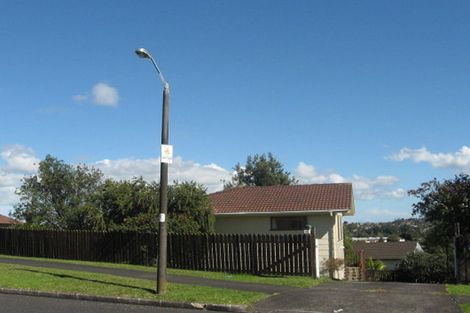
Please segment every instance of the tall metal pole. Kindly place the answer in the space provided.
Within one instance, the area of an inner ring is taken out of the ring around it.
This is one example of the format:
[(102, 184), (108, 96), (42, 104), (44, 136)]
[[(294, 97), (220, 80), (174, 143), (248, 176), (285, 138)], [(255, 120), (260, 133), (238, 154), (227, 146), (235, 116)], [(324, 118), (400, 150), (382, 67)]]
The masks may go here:
[(168, 145), (169, 131), (169, 95), (170, 91), (168, 83), (163, 76), (157, 64), (149, 52), (145, 48), (141, 48), (134, 51), (138, 56), (143, 58), (150, 59), (158, 74), (164, 88), (163, 93), (162, 120), (161, 145), (160, 170), (160, 203), (159, 226), (159, 246), (157, 280), (157, 294), (163, 294), (166, 292), (167, 280), (166, 274), (167, 262), (167, 222), (168, 200), (167, 194), (168, 186), (168, 163), (172, 161), (163, 160), (163, 150), (166, 145)]
[[(160, 161), (160, 205), (159, 228), (159, 248), (158, 261), (157, 284), (157, 294), (164, 294), (166, 291), (167, 280), (166, 276), (167, 260), (167, 225), (166, 218), (168, 207), (167, 191), (168, 187), (168, 163)], [(162, 122), (161, 145), (168, 145), (169, 131), (169, 88), (168, 84), (165, 84), (163, 92)]]

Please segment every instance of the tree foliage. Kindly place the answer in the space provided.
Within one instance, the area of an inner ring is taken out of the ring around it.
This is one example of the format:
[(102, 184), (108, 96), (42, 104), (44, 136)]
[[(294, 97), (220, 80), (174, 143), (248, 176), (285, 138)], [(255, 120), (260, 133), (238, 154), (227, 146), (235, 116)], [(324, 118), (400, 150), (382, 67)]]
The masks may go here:
[(427, 232), (426, 241), (428, 247), (439, 247), (444, 248), (448, 246), (454, 236), (455, 224), (460, 223), (461, 233), (468, 236), (470, 233), (470, 176), (464, 174), (460, 174), (451, 179), (445, 180), (441, 182), (435, 179), (421, 184), (419, 188), (409, 191), (409, 194), (416, 197), (420, 200), (413, 205), (413, 214), (421, 216), (432, 225), (431, 231)]
[(209, 196), (207, 195), (206, 190), (203, 186), (193, 181), (189, 182), (177, 183), (170, 187), (169, 194), (168, 220), (169, 218), (169, 232), (181, 234), (190, 234), (213, 233), (215, 218), (213, 214), (212, 208)]
[(65, 229), (101, 229), (105, 227), (102, 214), (96, 205), (96, 190), (101, 187), (103, 176), (101, 172), (83, 165), (73, 167), (47, 154), (45, 159), (39, 163), (38, 174), (23, 179), (23, 183), (17, 190), (20, 201), (16, 206), (13, 214), (15, 218), (23, 220), (27, 223), (41, 225), (47, 227)]
[(288, 172), (284, 170), (282, 163), (279, 162), (272, 153), (258, 155), (248, 156), (246, 163), (244, 166), (239, 163), (234, 166), (235, 174), (232, 179), (232, 181), (224, 185), (225, 189), (243, 186), (262, 186), (285, 185), (297, 184), (297, 180)]
[(395, 273), (397, 281), (421, 283), (440, 283), (450, 280), (451, 274), (447, 268), (445, 255), (439, 254), (431, 254), (423, 252), (418, 252), (416, 253), (410, 253), (396, 266)]
[(103, 213), (108, 229), (121, 229), (142, 230), (155, 231), (158, 227), (156, 216), (159, 209), (159, 185), (156, 183), (149, 183), (140, 178), (135, 178), (131, 180), (115, 181), (110, 179), (106, 180), (103, 186), (99, 192), (99, 199), (98, 203)]
[[(38, 173), (29, 177), (25, 177), (22, 184), (17, 190), (20, 200), (13, 213), (14, 218), (26, 221), (25, 227), (41, 227), (57, 229), (109, 230), (118, 230), (157, 231), (159, 226), (158, 220), (159, 204), (159, 184), (147, 182), (141, 178), (119, 181), (105, 179), (101, 171), (83, 165), (71, 166), (49, 155), (39, 165)], [(168, 188), (168, 231), (175, 233), (210, 233), (214, 231), (214, 218), (209, 197), (204, 187), (194, 182), (176, 183)]]

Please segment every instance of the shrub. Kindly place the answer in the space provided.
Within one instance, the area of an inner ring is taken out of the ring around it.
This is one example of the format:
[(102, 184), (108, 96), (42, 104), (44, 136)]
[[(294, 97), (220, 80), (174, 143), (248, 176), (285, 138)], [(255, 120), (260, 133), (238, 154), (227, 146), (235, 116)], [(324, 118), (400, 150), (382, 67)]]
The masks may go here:
[(366, 268), (367, 270), (378, 271), (382, 271), (385, 269), (385, 265), (382, 261), (378, 260), (375, 260), (375, 261), (370, 257), (369, 257), (366, 262)]
[(329, 258), (323, 262), (323, 265), (328, 269), (330, 277), (333, 278), (334, 278), (334, 273), (338, 271), (344, 264), (344, 260), (343, 259), (333, 258)]
[(406, 282), (431, 283), (441, 283), (449, 280), (450, 276), (446, 264), (446, 258), (444, 255), (432, 254), (422, 252), (417, 253), (409, 253), (397, 266), (395, 271), (396, 276), (396, 280)]

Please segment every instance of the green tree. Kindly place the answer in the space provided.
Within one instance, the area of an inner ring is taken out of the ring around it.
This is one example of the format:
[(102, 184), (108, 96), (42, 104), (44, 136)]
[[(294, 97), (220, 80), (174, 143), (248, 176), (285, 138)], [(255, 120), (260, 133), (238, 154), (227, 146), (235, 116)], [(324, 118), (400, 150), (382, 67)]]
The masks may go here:
[(248, 156), (246, 163), (244, 166), (239, 163), (235, 165), (234, 169), (236, 173), (233, 177), (231, 182), (224, 184), (225, 189), (242, 186), (262, 186), (285, 185), (297, 184), (297, 181), (289, 172), (285, 171), (282, 164), (270, 153), (260, 155), (256, 154), (253, 156)]
[(141, 177), (130, 180), (116, 181), (109, 179), (106, 180), (103, 186), (99, 191), (97, 204), (103, 212), (106, 223), (109, 229), (122, 229), (146, 231), (156, 231), (158, 228), (158, 223), (156, 219), (157, 213), (159, 209), (159, 185), (156, 183), (148, 183)]
[(209, 196), (208, 196), (205, 188), (201, 185), (192, 181), (190, 182), (176, 183), (170, 187), (169, 192), (168, 219), (168, 228), (170, 233), (187, 234), (194, 234), (213, 233), (215, 220)]
[(61, 229), (103, 229), (105, 226), (102, 213), (96, 206), (95, 191), (101, 186), (103, 176), (100, 171), (83, 165), (73, 167), (54, 157), (48, 155), (39, 164), (38, 173), (29, 177), (25, 177), (16, 192), (19, 196), (19, 203), (15, 206), (13, 214), (15, 218), (23, 220), (28, 224), (40, 225), (46, 227)]
[[(159, 185), (155, 183), (149, 183), (140, 178), (136, 178), (131, 181), (117, 181), (107, 180), (100, 194), (99, 201), (110, 229), (145, 231), (157, 232), (159, 225), (158, 219), (159, 205)], [(212, 233), (214, 229), (214, 217), (209, 198), (204, 187), (194, 182), (177, 183), (168, 187), (168, 229), (169, 233), (190, 234)]]
[(453, 179), (445, 180), (441, 182), (435, 179), (421, 184), (419, 188), (409, 191), (409, 194), (416, 197), (420, 200), (413, 205), (413, 214), (421, 216), (431, 225), (425, 235), (425, 240), (426, 248), (436, 252), (442, 252), (446, 250), (451, 242), (454, 235), (454, 231), (455, 223), (460, 223), (461, 233), (467, 236), (470, 235), (470, 177), (465, 174), (458, 174)]
[[(142, 177), (130, 180), (116, 181), (109, 179), (104, 180), (103, 175), (100, 171), (83, 165), (71, 166), (56, 158), (49, 155), (39, 163), (38, 173), (29, 177), (25, 177), (22, 184), (17, 190), (20, 200), (13, 213), (13, 217), (26, 221), (25, 227), (39, 228), (98, 230), (125, 230), (148, 231), (157, 232), (159, 225), (158, 221), (159, 203), (159, 184), (146, 182)], [(194, 182), (182, 182), (169, 186), (168, 193), (169, 204), (168, 209), (168, 232), (192, 234), (212, 233), (214, 229), (214, 217), (211, 206), (210, 199), (203, 186)]]
[(402, 259), (395, 269), (395, 276), (397, 281), (423, 283), (441, 283), (449, 280), (452, 276), (451, 272), (447, 269), (446, 258), (443, 254), (431, 254), (423, 252), (409, 253), (404, 259)]
[(390, 235), (389, 235), (387, 239), (390, 242), (399, 242), (401, 238), (400, 237), (398, 234), (394, 233)]

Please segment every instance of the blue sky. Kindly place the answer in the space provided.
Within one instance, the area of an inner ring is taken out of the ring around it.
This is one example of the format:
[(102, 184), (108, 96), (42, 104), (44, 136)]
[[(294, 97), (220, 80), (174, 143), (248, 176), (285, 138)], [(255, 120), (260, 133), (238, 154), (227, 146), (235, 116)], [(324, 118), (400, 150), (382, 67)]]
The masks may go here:
[(221, 188), (221, 179), (229, 179), (234, 165), (254, 153), (272, 152), (301, 183), (353, 182), (357, 213), (350, 221), (386, 221), (410, 216), (413, 199), (406, 196), (406, 191), (432, 178), (449, 178), (460, 172), (470, 172), (469, 124), (470, 108), (470, 4), (466, 1), (340, 1), (118, 1), (8, 1), (0, 3), (0, 213), (7, 214), (17, 200), (14, 191), (24, 176), (34, 174), (37, 163), (49, 153), (72, 164), (84, 163), (100, 168), (107, 176), (120, 179), (143, 175), (146, 179), (158, 179), (162, 87), (150, 62), (136, 57), (133, 51), (142, 46), (152, 52), (171, 87), (170, 143), (174, 145), (175, 161), (170, 167), (170, 180), (197, 180), (213, 192)]

